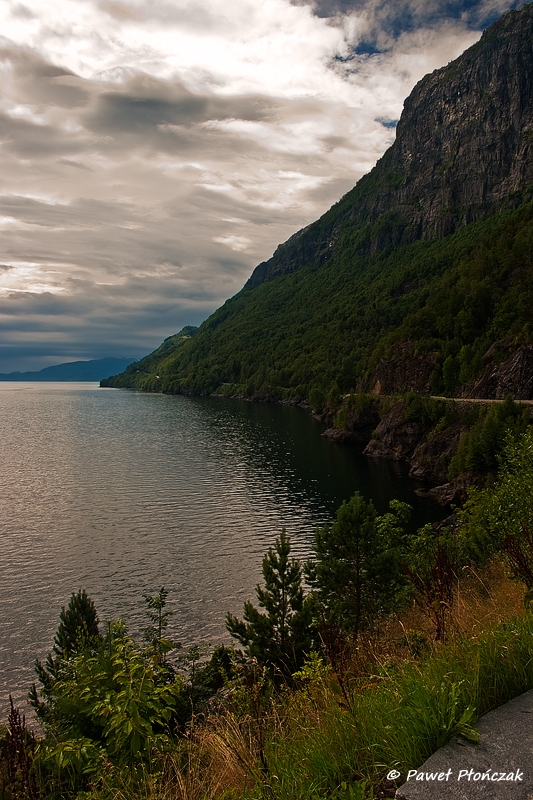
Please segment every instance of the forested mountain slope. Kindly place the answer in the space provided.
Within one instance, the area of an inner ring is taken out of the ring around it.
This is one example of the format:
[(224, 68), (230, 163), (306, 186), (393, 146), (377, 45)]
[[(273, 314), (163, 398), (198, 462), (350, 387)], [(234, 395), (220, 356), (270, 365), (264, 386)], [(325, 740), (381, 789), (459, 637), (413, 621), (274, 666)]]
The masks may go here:
[(406, 100), (395, 142), (373, 169), (324, 216), (280, 246), (270, 260), (259, 265), (241, 292), (224, 304), (190, 338), (173, 337), (159, 350), (103, 384), (175, 392), (226, 392), (305, 398), (312, 388), (345, 392), (353, 388), (384, 394), (412, 390), (490, 396), (533, 397), (533, 382), (527, 380), (533, 362), (533, 45), (533, 4), (504, 15), (460, 58), (423, 79)]

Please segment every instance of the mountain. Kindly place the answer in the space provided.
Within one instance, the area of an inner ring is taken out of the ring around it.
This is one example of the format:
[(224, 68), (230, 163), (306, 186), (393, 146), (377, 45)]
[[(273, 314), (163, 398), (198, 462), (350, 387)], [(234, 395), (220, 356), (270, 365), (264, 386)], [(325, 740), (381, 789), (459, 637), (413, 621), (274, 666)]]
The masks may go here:
[(456, 395), (533, 397), (533, 381), (527, 381), (533, 361), (533, 31), (533, 4), (505, 15), (482, 34), (481, 40), (456, 60), (422, 79), (405, 102), (395, 141), (369, 174), (318, 220), (297, 233), (277, 249), (271, 259), (257, 266), (244, 288), (205, 321), (193, 338), (180, 336), (123, 373), (104, 382), (106, 386), (133, 386), (154, 391), (241, 394), (266, 398), (307, 399), (311, 391), (342, 393), (353, 389), (388, 394), (410, 390)]
[(64, 363), (48, 367), (36, 372), (22, 372), (0, 373), (0, 381), (44, 381), (48, 382), (65, 381), (87, 381), (96, 382), (109, 377), (119, 369), (126, 367), (133, 362), (134, 358), (117, 358), (110, 357), (102, 359)]

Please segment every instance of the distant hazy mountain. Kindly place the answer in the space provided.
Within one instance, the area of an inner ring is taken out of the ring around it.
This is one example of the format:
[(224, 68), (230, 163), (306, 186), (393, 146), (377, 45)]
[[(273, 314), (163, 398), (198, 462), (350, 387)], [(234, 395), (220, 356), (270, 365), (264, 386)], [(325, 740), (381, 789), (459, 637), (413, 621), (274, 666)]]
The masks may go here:
[(66, 381), (85, 381), (98, 382), (124, 369), (136, 359), (130, 358), (117, 358), (110, 357), (101, 359), (64, 363), (48, 367), (36, 372), (24, 372), (0, 373), (0, 381), (41, 381), (45, 382)]

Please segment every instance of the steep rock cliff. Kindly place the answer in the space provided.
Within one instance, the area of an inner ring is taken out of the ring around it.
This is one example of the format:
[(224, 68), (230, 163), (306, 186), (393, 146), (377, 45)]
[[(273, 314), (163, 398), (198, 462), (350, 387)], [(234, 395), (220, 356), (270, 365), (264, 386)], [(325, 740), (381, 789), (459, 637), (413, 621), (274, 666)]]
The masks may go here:
[(430, 390), (430, 377), (437, 363), (437, 356), (432, 353), (417, 356), (414, 351), (414, 344), (410, 342), (404, 342), (394, 348), (393, 358), (381, 359), (368, 378), (359, 382), (357, 389), (362, 392), (369, 392), (376, 395), (391, 395), (400, 394), (407, 391), (415, 391), (427, 394)]
[(319, 266), (333, 256), (342, 237), (356, 229), (358, 253), (375, 252), (387, 246), (446, 236), (458, 228), (493, 212), (500, 203), (517, 192), (514, 202), (518, 203), (524, 190), (533, 183), (533, 4), (505, 15), (482, 35), (481, 40), (452, 63), (422, 78), (407, 99), (397, 129), (396, 141), (372, 170), (340, 201), (319, 220), (295, 234), (277, 249), (271, 259), (258, 265), (246, 285), (250, 288), (312, 263)]

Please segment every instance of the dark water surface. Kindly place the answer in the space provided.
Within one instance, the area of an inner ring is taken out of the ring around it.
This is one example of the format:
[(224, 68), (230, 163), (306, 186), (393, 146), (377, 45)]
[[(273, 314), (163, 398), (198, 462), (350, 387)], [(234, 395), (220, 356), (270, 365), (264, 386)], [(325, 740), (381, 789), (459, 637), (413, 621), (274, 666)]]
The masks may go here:
[(50, 649), (60, 610), (74, 591), (84, 587), (95, 602), (102, 620), (123, 615), (135, 635), (145, 624), (142, 593), (156, 593), (163, 584), (169, 591), (169, 607), (175, 611), (168, 635), (185, 643), (225, 640), (224, 619), (226, 611), (241, 614), (244, 600), (251, 599), (260, 576), (261, 558), (284, 526), (290, 535), (295, 556), (308, 556), (315, 528), (333, 520), (337, 507), (357, 490), (375, 502), (379, 512), (386, 512), (389, 500), (396, 497), (414, 504), (417, 524), (440, 518), (443, 510), (413, 495), (414, 485), (402, 465), (363, 457), (354, 448), (331, 444), (320, 436), (324, 428), (302, 409), (207, 398), (190, 398), (105, 389), (86, 383), (0, 383), (0, 711), (4, 710), (9, 691), (20, 701), (33, 678), (32, 663)]

